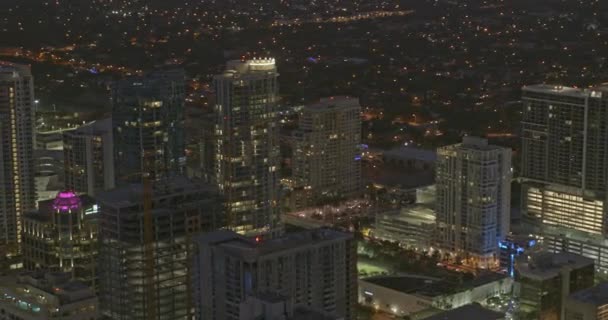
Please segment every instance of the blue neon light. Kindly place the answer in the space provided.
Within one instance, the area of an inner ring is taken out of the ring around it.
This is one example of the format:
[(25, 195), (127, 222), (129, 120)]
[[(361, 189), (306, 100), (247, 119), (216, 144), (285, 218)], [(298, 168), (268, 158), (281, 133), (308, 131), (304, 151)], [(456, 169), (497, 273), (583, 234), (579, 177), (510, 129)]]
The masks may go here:
[(514, 264), (515, 256), (516, 255), (512, 254), (510, 256), (510, 273), (509, 273), (511, 278), (514, 278)]

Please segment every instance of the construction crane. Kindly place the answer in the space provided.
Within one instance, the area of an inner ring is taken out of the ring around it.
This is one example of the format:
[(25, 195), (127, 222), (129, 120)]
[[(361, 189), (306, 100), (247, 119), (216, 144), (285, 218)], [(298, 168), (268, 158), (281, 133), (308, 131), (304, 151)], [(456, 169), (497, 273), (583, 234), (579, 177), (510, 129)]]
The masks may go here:
[(148, 174), (144, 174), (142, 178), (143, 188), (143, 212), (144, 234), (144, 247), (145, 269), (145, 290), (146, 302), (145, 306), (147, 311), (145, 314), (147, 319), (154, 320), (157, 318), (156, 313), (157, 308), (156, 303), (155, 272), (154, 235), (154, 218), (152, 215), (152, 197), (153, 191), (152, 182)]

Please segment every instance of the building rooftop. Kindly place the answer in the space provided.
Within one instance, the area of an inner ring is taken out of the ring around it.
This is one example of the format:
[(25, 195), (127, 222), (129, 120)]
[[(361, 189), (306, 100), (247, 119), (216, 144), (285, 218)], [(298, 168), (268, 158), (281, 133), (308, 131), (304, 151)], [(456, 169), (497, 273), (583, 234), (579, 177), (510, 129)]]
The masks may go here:
[(380, 286), (395, 290), (403, 293), (433, 298), (434, 297), (461, 292), (469, 289), (505, 279), (509, 279), (507, 275), (495, 273), (486, 273), (462, 284), (452, 283), (439, 278), (415, 275), (377, 276), (363, 279), (359, 281), (368, 282)]
[(254, 239), (250, 239), (230, 231), (218, 231), (202, 235), (197, 238), (196, 242), (200, 244), (206, 244), (220, 246), (224, 248), (229, 252), (240, 255), (245, 256), (255, 255), (260, 256), (271, 254), (283, 251), (291, 251), (300, 248), (313, 246), (324, 242), (352, 238), (351, 234), (346, 233), (330, 229), (320, 228), (287, 234), (283, 237), (266, 240), (261, 237), (257, 237)]
[(423, 276), (407, 275), (402, 275), (400, 276), (378, 276), (362, 279), (359, 281), (370, 283), (404, 293), (409, 294), (430, 297), (440, 296), (449, 293), (453, 287), (452, 285), (446, 282), (441, 279)]
[(359, 99), (347, 96), (331, 96), (333, 97), (321, 98), (319, 102), (304, 106), (304, 110), (311, 111), (330, 111), (337, 108), (352, 108), (354, 107), (359, 108), (360, 106)]
[(476, 320), (501, 320), (505, 319), (505, 314), (483, 308), (482, 306), (476, 303), (471, 304), (437, 314), (425, 319), (428, 320), (463, 320), (467, 319)]
[(109, 118), (93, 121), (77, 128), (77, 129), (65, 133), (71, 135), (77, 136), (84, 135), (97, 135), (108, 132), (112, 130), (112, 120), (113, 119)]
[(584, 97), (588, 95), (587, 90), (579, 88), (565, 86), (561, 85), (541, 84), (531, 85), (525, 86), (521, 89), (524, 91), (540, 93), (545, 93), (566, 95), (570, 96), (579, 97)]
[[(34, 272), (22, 272), (18, 274), (0, 278), (0, 289), (6, 294), (11, 294), (18, 297), (25, 298), (30, 296), (34, 299), (37, 294), (42, 293), (48, 296), (52, 296), (56, 297), (62, 305), (90, 299), (96, 299), (96, 294), (92, 289), (82, 282), (77, 280), (72, 280), (69, 273), (36, 271)], [(36, 289), (36, 291), (28, 290), (27, 287)]]
[(571, 294), (569, 297), (570, 300), (574, 300), (582, 303), (589, 304), (596, 306), (600, 306), (608, 304), (608, 282), (603, 282), (591, 288), (581, 290)]
[(419, 225), (428, 224), (434, 224), (436, 220), (435, 210), (429, 206), (425, 205), (413, 205), (401, 209), (395, 212), (390, 212), (385, 214), (381, 216), (382, 219), (399, 220), (411, 224)]
[[(38, 210), (26, 213), (24, 216), (25, 219), (29, 219), (38, 221), (43, 222), (48, 222), (52, 220), (53, 215), (52, 215), (55, 209), (57, 198), (53, 199), (50, 199), (38, 202)], [(98, 208), (96, 200), (90, 196), (83, 194), (78, 196), (78, 202), (81, 208), (85, 210), (85, 215), (93, 214), (98, 212)], [(69, 201), (75, 201), (74, 199)], [(62, 201), (64, 199), (59, 199)]]
[(337, 320), (338, 318), (330, 316), (324, 313), (318, 311), (303, 307), (295, 307), (293, 317), (288, 320)]
[[(106, 191), (101, 192), (95, 197), (98, 199), (99, 203), (116, 208), (124, 208), (136, 205), (143, 201), (143, 184), (131, 184), (125, 186)], [(159, 184), (168, 188), (159, 188), (154, 190), (153, 198), (165, 195), (169, 195), (177, 193), (186, 193), (207, 192), (210, 194), (215, 194), (216, 190), (211, 186), (205, 184), (198, 180), (194, 180), (181, 176), (177, 176)]]
[(8, 80), (12, 78), (16, 78), (20, 76), (31, 76), (31, 69), (29, 65), (25, 65), (4, 61), (0, 61), (0, 79)]
[(255, 58), (253, 59), (244, 61), (240, 60), (232, 60), (227, 62), (226, 69), (223, 73), (215, 76), (216, 80), (217, 79), (244, 78), (245, 79), (250, 76), (254, 77), (262, 74), (264, 75), (268, 73), (276, 73), (276, 63), (274, 58)]
[(552, 278), (558, 275), (563, 268), (568, 268), (577, 269), (594, 265), (594, 260), (572, 253), (565, 252), (555, 253), (538, 251), (527, 255), (523, 255), (517, 258), (516, 263), (516, 270), (523, 276), (530, 278), (534, 278), (542, 280)]
[(383, 155), (386, 158), (391, 158), (403, 160), (413, 160), (429, 162), (435, 162), (437, 159), (437, 153), (433, 150), (422, 149), (411, 147), (398, 147), (384, 152)]

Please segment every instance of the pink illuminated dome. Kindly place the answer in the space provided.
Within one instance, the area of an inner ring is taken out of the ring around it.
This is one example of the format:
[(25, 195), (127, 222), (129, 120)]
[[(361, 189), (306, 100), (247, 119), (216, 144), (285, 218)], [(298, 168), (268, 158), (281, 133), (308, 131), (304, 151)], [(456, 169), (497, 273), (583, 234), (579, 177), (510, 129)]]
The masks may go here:
[(73, 210), (77, 210), (81, 208), (81, 202), (79, 197), (72, 191), (60, 191), (56, 197), (53, 202), (53, 209), (63, 212), (68, 212)]

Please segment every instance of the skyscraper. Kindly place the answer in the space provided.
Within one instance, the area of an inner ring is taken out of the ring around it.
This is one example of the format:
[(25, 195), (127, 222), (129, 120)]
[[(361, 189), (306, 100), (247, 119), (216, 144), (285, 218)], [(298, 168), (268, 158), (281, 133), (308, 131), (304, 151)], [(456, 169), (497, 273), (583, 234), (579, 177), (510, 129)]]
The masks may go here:
[(606, 237), (608, 228), (606, 216), (606, 203), (608, 174), (608, 88), (600, 87), (585, 89), (548, 85), (532, 85), (523, 88), (522, 151), (521, 176), (522, 186), (522, 212), (527, 220), (537, 227), (549, 249), (556, 252), (565, 251), (576, 253), (595, 259), (597, 267), (608, 272), (608, 244)]
[(72, 131), (67, 131), (63, 133), (65, 176), (65, 180), (66, 188), (75, 192), (88, 195), (93, 196), (99, 191), (107, 190), (113, 188), (115, 176), (114, 169), (112, 130), (112, 120), (108, 118), (91, 123)]
[(227, 203), (228, 225), (238, 233), (251, 235), (280, 233), (278, 197), (279, 187), (278, 176), (279, 164), (278, 128), (276, 117), (276, 111), (278, 99), (278, 75), (274, 59), (255, 59), (244, 62), (240, 61), (229, 61), (226, 70), (223, 74), (215, 76), (216, 104), (215, 108), (216, 120), (216, 153), (215, 158), (216, 182)]
[(185, 162), (185, 140), (183, 131), (185, 91), (185, 73), (181, 70), (159, 70), (143, 76), (120, 81), (115, 84), (112, 91), (113, 108), (112, 113), (112, 120), (115, 155), (116, 184), (141, 181), (142, 174), (147, 174), (151, 180), (161, 180), (181, 173)]
[(465, 137), (461, 144), (439, 148), (436, 174), (437, 206), (436, 210), (437, 242), (439, 248), (461, 256), (467, 263), (483, 267), (488, 267), (498, 264), (497, 257), (498, 242), (504, 240), (509, 230), (510, 222), (510, 187), (512, 175), (511, 168), (511, 150), (489, 144), (484, 138)]
[(262, 237), (254, 239), (246, 238), (230, 231), (220, 231), (199, 236), (194, 240), (196, 249), (194, 269), (193, 286), (197, 319), (238, 320), (240, 308), (249, 298), (269, 295), (283, 297), (295, 306), (307, 307), (330, 314), (336, 318), (353, 319), (357, 296), (356, 245), (352, 235), (328, 229), (319, 229), (287, 234), (282, 237), (267, 240)]
[(112, 319), (122, 320), (175, 319), (191, 319), (192, 299), (189, 286), (191, 282), (191, 237), (201, 232), (215, 230), (221, 226), (221, 204), (214, 189), (208, 188), (182, 177), (175, 177), (163, 181), (162, 187), (149, 194), (143, 184), (134, 184), (99, 193), (97, 197), (101, 210), (99, 226), (99, 296), (103, 314)]
[(36, 194), (34, 180), (33, 138), (34, 112), (34, 105), (33, 80), (30, 69), (26, 66), (0, 62), (0, 204), (0, 257), (2, 253), (18, 251), (21, 242), (22, 222), (23, 213), (35, 208)]
[(323, 99), (318, 103), (305, 106), (300, 113), (299, 128), (294, 132), (293, 173), (295, 185), (294, 191), (295, 209), (318, 204), (323, 201), (350, 198), (359, 194), (361, 190), (361, 156), (360, 152), (361, 134), (361, 128), (360, 105), (358, 99), (346, 97), (333, 97)]

